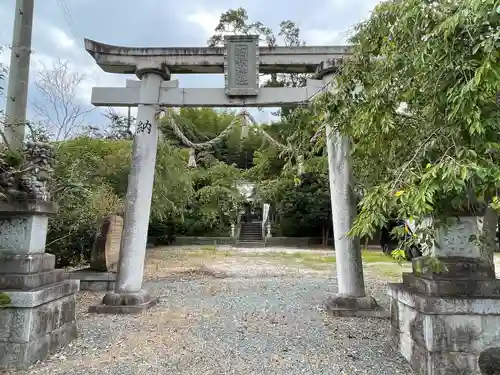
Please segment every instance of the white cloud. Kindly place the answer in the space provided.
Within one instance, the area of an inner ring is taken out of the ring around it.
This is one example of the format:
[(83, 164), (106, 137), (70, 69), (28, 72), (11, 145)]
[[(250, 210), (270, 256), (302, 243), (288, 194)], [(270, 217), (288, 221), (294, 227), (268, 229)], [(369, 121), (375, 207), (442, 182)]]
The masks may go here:
[[(329, 29), (309, 29), (305, 28), (302, 30), (302, 36), (308, 45), (341, 45), (346, 44), (347, 32)], [(217, 26), (220, 17), (221, 11), (216, 11), (196, 10), (188, 15), (186, 18), (187, 21), (198, 26), (204, 33), (207, 38), (213, 35), (215, 27)], [(331, 0), (329, 5), (338, 9), (347, 6), (347, 2), (344, 0)], [(266, 43), (265, 40), (261, 40), (259, 44), (265, 47)], [(368, 3), (378, 3), (378, 0), (372, 0)], [(371, 7), (371, 5), (362, 5), (364, 6)], [(282, 39), (277, 42), (281, 44)]]
[[(217, 0), (209, 3), (204, 0), (184, 2), (170, 12), (171, 18), (168, 22), (164, 22), (165, 8), (153, 0), (143, 0), (143, 13), (135, 15), (134, 28), (130, 28), (122, 20), (130, 17), (129, 5), (133, 4), (133, 0), (109, 0), (102, 2), (89, 0), (72, 2), (68, 6), (75, 22), (74, 27), (80, 35), (112, 44), (125, 45), (175, 45), (177, 41), (183, 45), (204, 45), (207, 38), (212, 35), (222, 13), (228, 9), (241, 6), (247, 9), (251, 21), (260, 20), (277, 31), (279, 22), (285, 19), (300, 20), (302, 38), (310, 45), (337, 45), (345, 43), (347, 28), (369, 14), (369, 10), (380, 0), (309, 0), (308, 4), (289, 2), (286, 6), (284, 0), (273, 2), (260, 0), (256, 2), (229, 0)], [(83, 49), (81, 43), (69, 29), (56, 1), (42, 1), (48, 4), (35, 7), (35, 15), (32, 63), (30, 77), (31, 84), (41, 66), (40, 62), (50, 67), (53, 59), (59, 57), (71, 63), (71, 71), (84, 74), (89, 78), (78, 87), (78, 100), (90, 106), (91, 88), (95, 86), (108, 87), (123, 87), (128, 76), (104, 73)], [(0, 1), (0, 18), (5, 21), (0, 33), (0, 45), (10, 45), (12, 36), (12, 28), (15, 10), (14, 1)], [(204, 75), (184, 75), (180, 77), (181, 87), (221, 87), (223, 80), (220, 76)], [(0, 61), (9, 65), (10, 51), (7, 47), (0, 55)], [(30, 97), (36, 100), (36, 90), (32, 84), (30, 90)], [(126, 113), (127, 109), (116, 109), (121, 113)]]
[(328, 0), (326, 5), (331, 9), (337, 11), (345, 9), (349, 3), (347, 0)]
[(8, 48), (3, 48), (1, 53), (0, 54), (0, 64), (6, 66), (10, 65), (10, 49)]
[[(92, 87), (99, 86), (119, 86), (125, 87), (125, 81), (128, 77), (122, 75), (106, 73), (99, 68), (95, 62), (79, 44), (69, 35), (63, 30), (43, 20), (42, 22), (45, 33), (44, 37), (49, 40), (53, 45), (52, 54), (43, 53), (35, 49), (32, 54), (30, 65), (30, 103), (36, 102), (36, 87), (34, 83), (38, 74), (44, 67), (48, 69), (52, 67), (54, 61), (58, 57), (67, 62), (70, 74), (79, 74), (84, 76), (85, 78), (76, 89), (76, 100), (82, 104), (91, 107), (91, 95)], [(0, 54), (0, 63), (8, 67), (10, 64), (10, 49), (6, 48), (4, 53)], [(115, 111), (123, 115), (127, 113), (127, 108), (115, 108)], [(7, 85), (7, 78), (3, 84)], [(107, 108), (100, 108), (99, 110), (104, 110)]]
[(212, 35), (215, 28), (219, 22), (221, 12), (213, 11), (207, 12), (209, 11), (199, 10), (189, 14), (186, 18), (188, 22), (193, 23), (199, 26), (203, 30), (207, 37)]
[(47, 33), (50, 39), (54, 42), (56, 46), (60, 47), (63, 49), (73, 49), (76, 47), (76, 43), (69, 35), (59, 28), (54, 26), (55, 25), (50, 25), (48, 29)]
[(308, 45), (316, 45), (320, 46), (329, 45), (342, 45), (346, 44), (346, 38), (347, 34), (344, 32), (340, 32), (337, 30), (315, 29), (306, 29), (303, 33), (303, 37)]
[[(214, 33), (214, 30), (218, 24), (222, 11), (213, 11), (199, 10), (189, 14), (186, 18), (188, 22), (195, 24), (199, 27), (204, 31), (204, 37), (207, 38), (211, 37)], [(260, 46), (267, 46), (266, 40), (262, 39), (258, 41)], [(222, 35), (232, 35), (232, 32), (223, 32)]]

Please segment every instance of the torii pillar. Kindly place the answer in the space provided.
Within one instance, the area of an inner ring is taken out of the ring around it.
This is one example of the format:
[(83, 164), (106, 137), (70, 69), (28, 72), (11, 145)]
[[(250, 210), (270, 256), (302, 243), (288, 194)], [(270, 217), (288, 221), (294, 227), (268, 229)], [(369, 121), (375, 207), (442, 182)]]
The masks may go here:
[[(348, 234), (356, 217), (357, 211), (357, 204), (354, 189), (354, 183), (352, 159), (350, 154), (351, 150), (351, 140), (346, 136), (332, 129), (331, 125), (326, 126), (330, 192), (336, 261), (338, 289), (338, 294), (327, 298), (326, 309), (335, 316), (345, 316), (388, 317), (387, 312), (380, 308), (373, 297), (366, 295), (365, 289), (360, 242), (359, 238), (349, 238)], [(329, 83), (334, 79), (335, 73), (340, 67), (343, 59), (330, 59), (322, 62), (316, 70), (317, 79), (323, 80), (324, 85), (330, 84), (335, 91), (335, 83)]]
[(105, 313), (140, 313), (155, 304), (156, 300), (151, 297), (148, 292), (142, 289), (146, 246), (155, 170), (158, 137), (157, 114), (160, 91), (163, 82), (170, 79), (170, 72), (165, 64), (144, 63), (146, 64), (137, 66), (136, 75), (141, 80), (140, 93), (140, 102), (144, 104), (138, 105), (136, 130), (133, 143), (132, 158), (132, 163), (128, 178), (123, 233), (121, 242), (117, 276), (114, 292), (109, 293), (104, 296), (102, 304), (90, 307), (88, 312)]

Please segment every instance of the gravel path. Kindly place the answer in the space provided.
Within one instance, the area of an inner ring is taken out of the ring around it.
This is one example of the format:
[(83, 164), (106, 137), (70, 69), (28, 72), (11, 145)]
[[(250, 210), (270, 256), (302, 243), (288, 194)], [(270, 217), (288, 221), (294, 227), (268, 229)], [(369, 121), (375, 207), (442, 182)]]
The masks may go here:
[[(336, 292), (336, 284), (331, 272), (309, 271), (257, 259), (229, 258), (203, 267), (203, 272), (188, 272), (174, 274), (146, 282), (146, 288), (161, 297), (158, 306), (139, 316), (88, 315), (84, 312), (88, 304), (97, 302), (101, 296), (82, 292), (79, 297), (79, 339), (43, 363), (37, 364), (22, 374), (40, 374), (44, 373), (72, 375), (199, 374), (281, 374), (285, 375), (306, 374), (413, 374), (400, 356), (393, 351), (388, 342), (389, 321), (385, 320), (367, 319), (332, 318), (321, 309), (326, 295)], [(375, 293), (381, 302), (386, 303), (384, 282), (367, 273), (368, 290)], [(226, 278), (210, 276), (212, 270)]]

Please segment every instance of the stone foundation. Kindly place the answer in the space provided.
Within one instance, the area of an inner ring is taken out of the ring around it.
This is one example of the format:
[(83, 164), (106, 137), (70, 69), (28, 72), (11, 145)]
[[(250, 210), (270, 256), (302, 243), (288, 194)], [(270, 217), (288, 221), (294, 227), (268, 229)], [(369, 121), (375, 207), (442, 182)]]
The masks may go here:
[(87, 290), (97, 292), (103, 292), (107, 291), (114, 290), (115, 287), (116, 273), (112, 272), (102, 272), (96, 271), (88, 268), (85, 269), (67, 272), (66, 275), (67, 279), (79, 280), (80, 284), (80, 290)]
[(348, 297), (339, 295), (327, 297), (326, 306), (326, 310), (332, 315), (338, 317), (361, 317), (384, 318), (389, 318), (389, 313), (377, 304), (376, 300), (372, 297), (369, 296), (365, 297)]
[(76, 303), (75, 293), (79, 290), (79, 280), (66, 280), (64, 270), (55, 270), (55, 256), (44, 252), (48, 218), (57, 208), (49, 202), (39, 201), (28, 201), (26, 202), (0, 202), (0, 369), (13, 368), (25, 369), (37, 361), (46, 359), (49, 355), (76, 338), (77, 332), (75, 307)]
[(462, 216), (446, 230), (439, 229), (436, 243), (432, 251), (433, 258), (422, 257), (412, 260), (412, 273), (403, 273), (403, 284), (390, 284), (388, 293), (391, 298), (391, 331), (394, 344), (419, 375), (482, 375), (481, 368), (486, 369), (488, 375), (500, 374), (500, 367), (498, 372), (491, 372), (492, 360), (497, 354), (494, 349), (500, 347), (500, 280), (496, 279), (494, 268), (490, 261), (481, 258), (478, 246), (471, 238), (481, 233), (482, 221), (479, 217)]
[(2, 295), (7, 296), (9, 303), (0, 308), (0, 368), (25, 368), (39, 360), (44, 360), (49, 355), (77, 337), (76, 315), (75, 311), (76, 303), (75, 294), (78, 290), (80, 283), (76, 280), (67, 280), (29, 290), (9, 291), (3, 291)]
[(7, 328), (0, 332), (0, 368), (26, 368), (37, 361), (46, 359), (48, 355), (69, 343), (77, 337), (77, 331), (75, 310), (76, 302), (74, 295), (70, 295), (38, 306), (22, 308), (15, 306), (0, 309), (0, 325)]
[(428, 296), (418, 292), (403, 284), (389, 284), (389, 294), (391, 298), (391, 331), (393, 341), (405, 359), (409, 362), (418, 375), (455, 375), (460, 374), (481, 375), (478, 361), (481, 353), (491, 347), (496, 347), (500, 345), (500, 298), (442, 297)]
[(493, 277), (491, 267), (476, 258), (453, 257), (439, 258), (441, 271), (433, 271), (425, 257), (413, 260), (413, 273), (403, 273), (403, 284), (389, 284), (389, 294), (391, 298), (391, 324), (392, 339), (402, 355), (407, 359), (417, 373), (423, 375), (431, 374), (435, 375), (466, 374), (477, 375), (481, 374), (478, 361), (484, 351), (500, 345), (500, 281)]
[(105, 295), (101, 304), (89, 307), (89, 313), (108, 314), (139, 314), (156, 305), (158, 298), (152, 298), (147, 291), (141, 290), (140, 292), (134, 293), (120, 293), (112, 292)]

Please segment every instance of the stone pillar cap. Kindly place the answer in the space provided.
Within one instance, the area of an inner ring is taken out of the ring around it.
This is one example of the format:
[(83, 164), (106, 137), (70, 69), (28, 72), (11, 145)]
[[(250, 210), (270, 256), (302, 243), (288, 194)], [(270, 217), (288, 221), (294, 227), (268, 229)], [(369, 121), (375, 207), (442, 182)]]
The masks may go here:
[(170, 80), (171, 74), (166, 62), (159, 64), (153, 62), (147, 61), (149, 62), (141, 62), (136, 65), (136, 75), (140, 80), (143, 75), (149, 73), (153, 73), (162, 76), (163, 79), (167, 81)]
[(51, 215), (57, 213), (58, 209), (58, 205), (56, 203), (42, 200), (10, 200), (6, 201), (0, 201), (0, 216), (24, 215), (28, 214), (37, 215)]
[(327, 75), (333, 73), (334, 73), (340, 69), (344, 63), (344, 58), (342, 57), (334, 57), (323, 61), (317, 66), (315, 74), (316, 75), (316, 79), (322, 79)]

